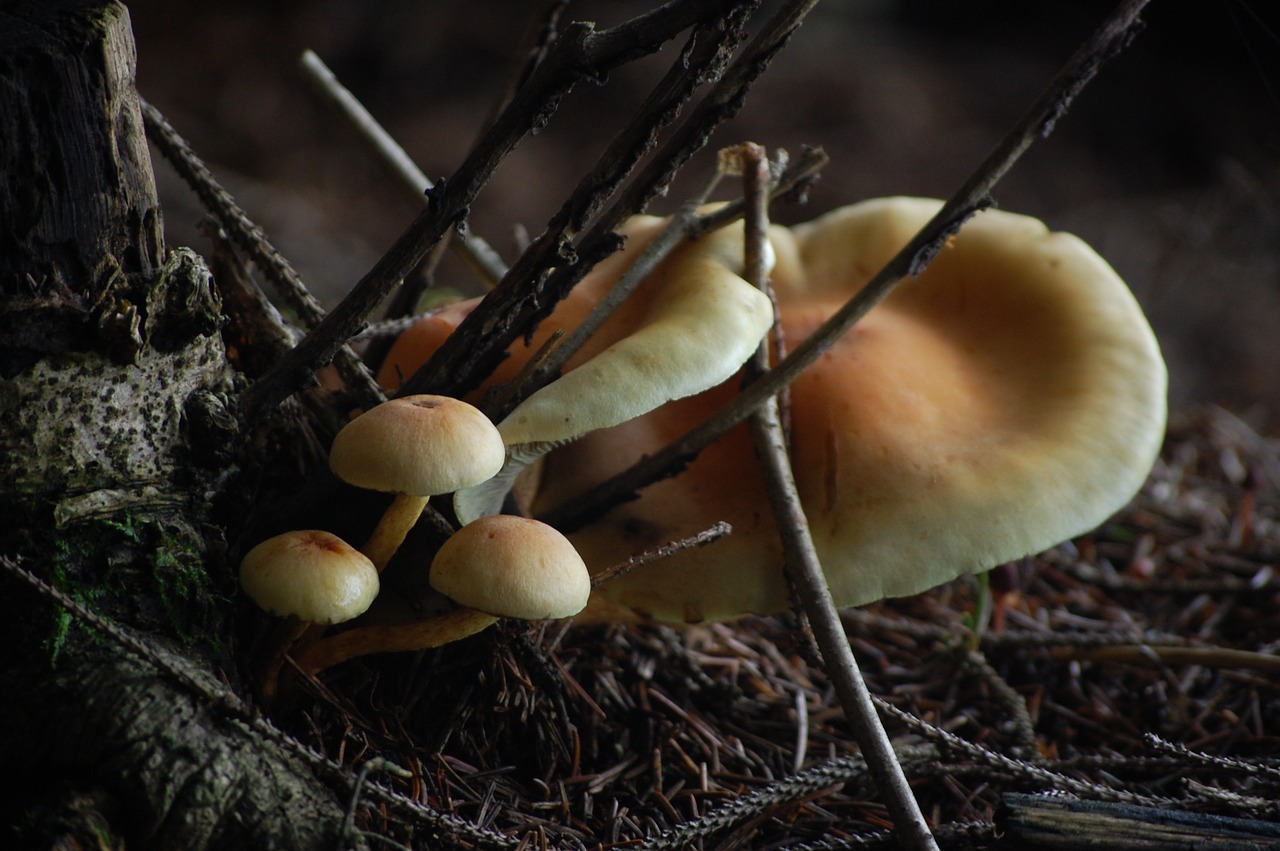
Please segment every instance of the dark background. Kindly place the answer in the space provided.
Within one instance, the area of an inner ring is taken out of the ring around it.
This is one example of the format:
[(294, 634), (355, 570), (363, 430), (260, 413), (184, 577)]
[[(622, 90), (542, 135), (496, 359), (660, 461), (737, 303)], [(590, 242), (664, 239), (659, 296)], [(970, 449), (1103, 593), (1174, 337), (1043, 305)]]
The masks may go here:
[[(1153, 0), (1142, 36), (1095, 80), (1049, 140), (1036, 146), (996, 190), (1000, 205), (1085, 237), (1121, 272), (1143, 303), (1167, 352), (1175, 411), (1203, 403), (1219, 403), (1273, 430), (1280, 422), (1280, 43), (1269, 2)], [(331, 301), (364, 273), (409, 221), (413, 208), (350, 134), (312, 98), (295, 67), (303, 48), (315, 49), (431, 176), (446, 175), (459, 163), (496, 96), (532, 2), (186, 2), (142, 0), (128, 4), (139, 43), (139, 89), (174, 123), (325, 300)], [(740, 119), (720, 131), (712, 147), (750, 139), (774, 147), (824, 146), (833, 159), (806, 208), (777, 209), (777, 218), (796, 222), (860, 198), (889, 194), (949, 195), (992, 147), (1058, 67), (1115, 4), (1080, 0), (1034, 3), (1011, 0), (826, 0), (755, 88)], [(657, 56), (614, 74), (604, 87), (581, 85), (543, 133), (521, 145), (478, 200), (471, 226), (512, 258), (520, 226), (535, 234), (675, 54), (673, 44)], [(206, 247), (193, 228), (200, 210), (164, 166), (157, 163), (171, 242)], [(629, 2), (584, 2), (571, 5), (570, 16), (609, 26), (644, 6)], [(457, 271), (446, 282), (472, 287)], [(685, 173), (705, 174), (705, 157)]]

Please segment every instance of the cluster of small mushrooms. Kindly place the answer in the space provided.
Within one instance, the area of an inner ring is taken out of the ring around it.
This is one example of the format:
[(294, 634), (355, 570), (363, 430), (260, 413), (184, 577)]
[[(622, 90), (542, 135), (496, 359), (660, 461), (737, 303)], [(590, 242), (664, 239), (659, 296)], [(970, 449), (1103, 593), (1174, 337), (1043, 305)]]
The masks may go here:
[[(543, 516), (689, 430), (736, 394), (736, 374), (776, 320), (772, 302), (741, 278), (743, 227), (735, 224), (681, 246), (651, 273), (554, 380), (520, 404), (496, 426), (464, 402), (436, 397), (397, 398), (354, 419), (333, 443), (332, 468), (351, 483), (399, 494), (362, 554), (323, 531), (293, 533), (262, 543), (244, 558), (241, 581), (252, 597), (270, 611), (323, 625), (355, 616), (375, 597), (379, 573), (431, 495), (451, 492), (462, 528), (442, 548), (430, 567), (430, 584), (459, 603), (459, 608), (421, 623), (355, 626), (300, 649), (306, 671), (366, 652), (429, 646), (484, 627), (497, 616), (689, 623), (776, 612), (790, 605), (779, 540), (745, 426), (733, 430), (702, 452), (688, 468), (565, 537), (536, 521), (497, 514), (519, 473), (528, 513)], [(1110, 267), (1082, 241), (1025, 216), (986, 210), (964, 225), (922, 274), (905, 281), (790, 386), (790, 454), (800, 494), (834, 600), (841, 607), (912, 593), (1034, 553), (1095, 527), (1135, 495), (1154, 462), (1165, 430), (1167, 374), (1154, 336), (1132, 293)], [(770, 228), (777, 321), (787, 345), (801, 341), (862, 287), (940, 208), (934, 199), (890, 198), (861, 202), (796, 228)], [(663, 219), (638, 215), (624, 227), (625, 249), (596, 267), (476, 393), (510, 381), (557, 329), (574, 329), (664, 226)], [(378, 377), (391, 390), (426, 361), (477, 301), (455, 304), (420, 320), (397, 339)], [(699, 532), (727, 520), (733, 533), (591, 588), (589, 576), (655, 547)], [(552, 565), (567, 598), (509, 605), (479, 592), (509, 599), (532, 583), (525, 571)], [(285, 602), (276, 575), (312, 573), (308, 590)], [(433, 419), (454, 410), (467, 412), (467, 435)], [(545, 555), (531, 539), (535, 526), (560, 555)]]

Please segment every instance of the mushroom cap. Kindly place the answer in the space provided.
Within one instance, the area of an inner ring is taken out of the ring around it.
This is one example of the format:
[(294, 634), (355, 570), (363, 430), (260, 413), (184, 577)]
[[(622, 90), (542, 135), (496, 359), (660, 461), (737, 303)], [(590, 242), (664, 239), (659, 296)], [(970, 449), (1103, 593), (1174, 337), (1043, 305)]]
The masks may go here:
[[(915, 592), (1038, 551), (1093, 528), (1135, 495), (1156, 459), (1165, 425), (1167, 375), (1154, 336), (1133, 296), (1114, 271), (1083, 242), (1024, 216), (988, 210), (967, 223), (920, 276), (905, 281), (793, 383), (790, 406), (793, 467), (816, 546), (834, 598), (842, 607)], [(710, 447), (679, 476), (656, 485), (569, 537), (594, 570), (725, 519), (735, 531), (709, 546), (685, 551), (599, 586), (581, 619), (649, 619), (690, 623), (777, 611), (788, 605), (780, 547), (746, 429), (738, 428)], [(892, 198), (862, 202), (790, 231), (774, 228), (770, 237), (779, 258), (773, 277), (783, 330), (789, 345), (797, 344), (867, 282), (940, 207), (934, 199)], [(580, 440), (547, 456), (535, 512), (557, 505), (667, 443), (726, 402), (734, 390), (722, 387)]]
[(430, 580), (432, 587), (459, 603), (494, 615), (532, 620), (565, 618), (577, 614), (585, 606), (591, 590), (589, 573), (584, 562), (567, 538), (555, 529), (536, 520), (508, 515), (491, 515), (471, 522), (450, 537), (440, 549), (432, 562)]
[(379, 593), (379, 574), (368, 558), (337, 536), (319, 529), (288, 532), (265, 540), (250, 550), (242, 559), (240, 577), (242, 588), (259, 607), (282, 617), (295, 616), (308, 623), (331, 624), (349, 620), (365, 612)]
[(394, 398), (373, 408), (352, 420), (335, 437), (330, 452), (330, 467), (337, 476), (348, 483), (368, 489), (420, 496), (431, 496), (475, 485), (493, 476), (501, 468), (505, 454), (502, 440), (494, 425), (480, 410), (465, 402), (445, 396), (419, 395)]
[(697, 394), (730, 378), (754, 352), (775, 319), (769, 297), (739, 276), (743, 262), (743, 226), (738, 222), (680, 245), (649, 275), (617, 311), (621, 315), (610, 330), (614, 343), (529, 396), (497, 425), (507, 446), (571, 441), (588, 432), (631, 420), (670, 400)]

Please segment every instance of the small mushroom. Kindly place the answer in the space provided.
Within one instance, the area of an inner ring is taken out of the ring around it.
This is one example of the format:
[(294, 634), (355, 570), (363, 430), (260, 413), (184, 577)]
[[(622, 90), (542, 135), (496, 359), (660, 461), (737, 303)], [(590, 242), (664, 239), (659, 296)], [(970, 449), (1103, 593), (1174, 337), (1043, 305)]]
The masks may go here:
[(507, 449), (503, 471), (475, 488), (456, 492), (454, 509), (462, 523), (497, 512), (517, 473), (548, 451), (590, 432), (629, 421), (667, 402), (697, 394), (732, 377), (755, 350), (774, 319), (770, 299), (738, 275), (743, 263), (742, 224), (728, 226), (678, 248), (632, 293), (612, 320), (612, 344), (528, 397), (497, 425)]
[(279, 675), (285, 656), (298, 640), (314, 628), (317, 634), (323, 626), (351, 620), (366, 611), (378, 594), (380, 585), (379, 573), (367, 557), (334, 534), (320, 530), (302, 530), (283, 533), (259, 543), (243, 557), (240, 568), (240, 583), (247, 594), (259, 607), (284, 619), (270, 632), (260, 664), (259, 685), (265, 699), (270, 700), (276, 695)]
[(378, 652), (418, 650), (442, 645), (484, 630), (502, 617), (536, 620), (568, 618), (582, 610), (590, 596), (591, 582), (586, 565), (565, 536), (540, 521), (507, 515), (489, 515), (463, 527), (444, 543), (433, 559), (429, 578), (433, 587), (459, 604), (458, 608), (412, 623), (359, 626), (318, 641), (304, 650), (298, 662), (301, 669), (312, 674), (351, 658)]
[(501, 437), (489, 419), (475, 407), (459, 400), (442, 396), (420, 395), (396, 398), (375, 407), (352, 420), (335, 437), (330, 452), (330, 467), (338, 477), (355, 486), (397, 494), (362, 550), (381, 572), (427, 506), (430, 497), (478, 484), (496, 474), (503, 464), (504, 449)]
[[(1124, 505), (1140, 488), (1160, 448), (1165, 423), (1167, 374), (1153, 333), (1127, 286), (1085, 243), (1024, 216), (988, 210), (967, 223), (922, 274), (901, 285), (792, 384), (790, 397), (792, 462), (815, 542), (836, 603), (846, 606), (912, 593), (1036, 552), (1091, 529)], [(588, 563), (597, 569), (720, 520), (730, 521), (735, 533), (705, 548), (688, 550), (598, 587), (579, 619), (695, 622), (777, 611), (789, 605), (781, 567), (783, 559), (745, 427), (709, 446), (680, 476), (651, 486), (639, 497), (569, 536)], [(939, 201), (894, 197), (857, 204), (790, 231), (776, 227), (770, 235), (779, 259), (773, 279), (784, 335), (792, 346), (804, 338), (865, 283), (938, 209)], [(671, 403), (631, 422), (586, 437), (547, 456), (534, 513), (554, 507), (666, 444), (724, 404), (735, 391), (726, 386)]]
[(497, 616), (534, 620), (558, 619), (574, 616), (585, 607), (591, 591), (590, 575), (583, 560), (568, 539), (557, 530), (536, 520), (508, 515), (489, 515), (466, 525), (446, 541), (433, 559), (430, 576), (431, 587), (460, 604)]
[(250, 550), (241, 561), (240, 579), (243, 589), (260, 608), (279, 616), (313, 624), (336, 624), (352, 619), (368, 609), (379, 591), (379, 575), (368, 558), (337, 536), (322, 530), (290, 531), (265, 540)]

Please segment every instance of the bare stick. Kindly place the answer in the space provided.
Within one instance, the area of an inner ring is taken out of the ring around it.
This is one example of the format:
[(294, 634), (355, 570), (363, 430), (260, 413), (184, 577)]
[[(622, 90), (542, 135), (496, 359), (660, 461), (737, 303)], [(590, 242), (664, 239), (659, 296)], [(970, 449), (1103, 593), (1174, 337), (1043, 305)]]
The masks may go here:
[[(428, 203), (427, 193), (434, 189), (434, 183), (421, 171), (413, 160), (352, 93), (342, 85), (320, 57), (311, 50), (305, 50), (299, 63), (305, 77), (319, 95), (348, 123), (394, 174), (399, 184), (414, 203), (424, 205)], [(499, 255), (485, 240), (474, 234), (455, 233), (449, 243), (462, 257), (469, 267), (491, 288), (506, 273), (506, 266)]]
[[(206, 206), (235, 245), (245, 252), (270, 280), (307, 328), (314, 328), (325, 319), (325, 311), (309, 292), (291, 265), (272, 245), (261, 228), (251, 221), (230, 195), (214, 178), (204, 163), (154, 106), (143, 99), (141, 109), (149, 138), (165, 156)], [(366, 366), (348, 347), (344, 346), (336, 351), (335, 365), (358, 404), (372, 406), (386, 400)]]
[[(682, 240), (694, 238), (740, 219), (744, 212), (741, 198), (729, 202), (710, 213), (699, 214), (698, 209), (710, 195), (723, 175), (716, 169), (680, 207), (660, 234), (650, 242), (583, 322), (568, 336), (555, 353), (533, 372), (530, 381), (513, 394), (509, 404), (513, 405), (558, 375), (568, 361), (635, 289)], [(820, 148), (807, 148), (796, 163), (789, 165), (770, 188), (770, 199), (787, 194), (808, 183), (830, 160)], [(502, 415), (507, 409), (488, 410), (491, 415)]]
[(1118, 53), (1130, 40), (1147, 0), (1125, 0), (1100, 29), (1071, 57), (1012, 130), (944, 206), (872, 280), (806, 340), (763, 376), (747, 385), (730, 404), (668, 446), (540, 518), (562, 529), (576, 528), (635, 496), (640, 489), (665, 477), (677, 474), (709, 444), (749, 416), (760, 404), (796, 378), (904, 278), (919, 274), (952, 234), (972, 215), (991, 203), (990, 191), (1036, 139), (1046, 137), (1086, 83), (1092, 78), (1104, 61)]
[(688, 537), (671, 542), (638, 554), (624, 561), (611, 566), (593, 575), (591, 581), (593, 588), (630, 572), (638, 567), (655, 562), (684, 550), (707, 545), (732, 531), (731, 525), (723, 521), (718, 521), (709, 528)]
[[(788, 457), (776, 397), (771, 397), (761, 404), (750, 419), (751, 432), (763, 472), (766, 489), (785, 554), (785, 566), (822, 657), (823, 666), (835, 688), (848, 723), (874, 781), (883, 798), (904, 847), (924, 851), (936, 851), (937, 846), (879, 718), (842, 625), (813, 544)], [(747, 144), (732, 150), (728, 157), (740, 160), (745, 186), (745, 278), (766, 291), (769, 262), (766, 256), (768, 218), (767, 214), (768, 158), (759, 145)], [(753, 365), (760, 370), (768, 369), (769, 345), (767, 340), (760, 345)]]

